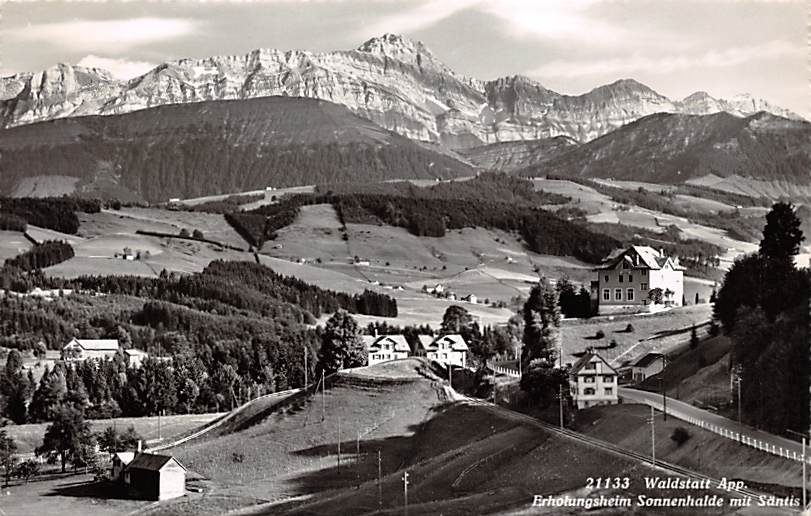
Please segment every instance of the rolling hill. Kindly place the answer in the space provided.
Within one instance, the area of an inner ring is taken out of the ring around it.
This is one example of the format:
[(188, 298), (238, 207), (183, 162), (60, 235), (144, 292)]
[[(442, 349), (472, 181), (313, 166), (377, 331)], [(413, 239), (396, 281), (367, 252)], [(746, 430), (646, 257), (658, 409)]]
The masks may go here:
[[(471, 175), (470, 166), (426, 148), (357, 116), (342, 106), (319, 100), (279, 97), (266, 97), (256, 99), (208, 102), (166, 106), (121, 115), (77, 117), (0, 130), (0, 195), (56, 195), (73, 193), (126, 200), (165, 201), (172, 197), (193, 197), (277, 186), (352, 181), (358, 182)], [(39, 181), (47, 188), (45, 192), (36, 191)]]
[(567, 177), (592, 177), (622, 179), (660, 183), (678, 183), (709, 175), (724, 177), (736, 175), (763, 181), (808, 185), (811, 181), (808, 171), (811, 166), (811, 124), (804, 121), (790, 120), (761, 112), (743, 119), (723, 112), (712, 115), (655, 114), (629, 124), (615, 131), (549, 160), (542, 165), (531, 166), (518, 172), (530, 176), (548, 174)]
[(534, 166), (540, 166), (553, 159), (568, 152), (578, 145), (577, 141), (565, 136), (535, 140), (521, 140), (496, 143), (459, 150), (458, 152), (477, 167), (484, 169), (508, 172), (514, 172), (521, 169)]

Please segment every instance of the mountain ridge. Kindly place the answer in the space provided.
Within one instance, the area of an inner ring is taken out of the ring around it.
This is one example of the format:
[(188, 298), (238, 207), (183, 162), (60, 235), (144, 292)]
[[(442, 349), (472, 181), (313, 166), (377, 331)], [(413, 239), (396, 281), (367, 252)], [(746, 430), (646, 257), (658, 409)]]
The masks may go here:
[(451, 148), (463, 148), (505, 141), (528, 140), (566, 136), (585, 143), (635, 120), (657, 112), (687, 112), (701, 115), (725, 109), (740, 117), (762, 110), (791, 118), (800, 118), (791, 112), (745, 95), (728, 100), (689, 96), (677, 102), (632, 79), (622, 79), (577, 96), (556, 93), (535, 80), (517, 75), (485, 81), (457, 74), (435, 56), (425, 44), (393, 33), (367, 40), (354, 49), (323, 52), (296, 50), (256, 49), (242, 55), (187, 58), (162, 63), (145, 74), (127, 81), (117, 81), (106, 71), (61, 64), (37, 73), (22, 73), (0, 79), (0, 119), (4, 128), (52, 119), (93, 114), (119, 114), (160, 105), (273, 96), (291, 96), (321, 99), (347, 106), (354, 113), (392, 131), (412, 139), (441, 143)]

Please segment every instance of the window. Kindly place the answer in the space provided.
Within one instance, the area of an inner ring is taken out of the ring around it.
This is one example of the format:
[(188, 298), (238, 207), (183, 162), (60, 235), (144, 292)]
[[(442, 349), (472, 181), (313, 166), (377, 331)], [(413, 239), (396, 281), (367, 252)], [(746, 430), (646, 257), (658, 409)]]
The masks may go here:
[(634, 299), (634, 289), (632, 288), (628, 288), (626, 294), (628, 302), (629, 301), (633, 301)]
[(608, 383), (613, 382), (614, 380), (614, 376), (612, 375), (604, 375), (603, 378), (603, 382)]
[(612, 387), (608, 387), (604, 389), (605, 395), (613, 395), (613, 389)]
[(595, 394), (595, 390), (592, 388), (585, 388), (583, 392), (584, 395), (593, 395)]
[(642, 277), (647, 275), (647, 270), (643, 269), (641, 272)]
[(585, 382), (583, 383), (595, 383), (595, 377), (593, 376), (585, 376), (583, 381)]
[(609, 282), (609, 275), (605, 274), (607, 275), (604, 275), (604, 281), (605, 283)]
[(615, 290), (615, 301), (621, 301), (622, 299), (622, 289), (618, 289), (620, 288), (616, 289)]
[(606, 301), (610, 301), (610, 290), (608, 289), (604, 289), (603, 292), (603, 300)]
[(648, 283), (641, 283), (640, 285), (640, 289), (644, 292), (648, 290)]
[(596, 364), (592, 362), (590, 362), (584, 366), (584, 369), (588, 370), (592, 370), (596, 368)]
[(623, 283), (623, 275), (624, 274), (620, 273), (618, 279), (619, 283)]
[(628, 282), (631, 283), (633, 282), (633, 274), (629, 274)]

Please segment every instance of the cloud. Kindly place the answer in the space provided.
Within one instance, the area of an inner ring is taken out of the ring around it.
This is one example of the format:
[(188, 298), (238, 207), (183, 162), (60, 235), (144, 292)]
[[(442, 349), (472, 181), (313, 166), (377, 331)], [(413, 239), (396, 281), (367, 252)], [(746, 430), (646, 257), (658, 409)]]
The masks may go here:
[(505, 23), (514, 37), (533, 37), (541, 39), (568, 39), (581, 38), (585, 35), (604, 44), (615, 42), (623, 37), (624, 31), (608, 24), (596, 17), (591, 17), (585, 12), (589, 7), (600, 2), (595, 0), (427, 0), (412, 7), (382, 18), (372, 25), (362, 28), (363, 36), (382, 34), (388, 32), (405, 33), (425, 29), (463, 10), (473, 10), (496, 18)]
[(405, 33), (417, 31), (431, 26), (463, 10), (479, 4), (482, 0), (429, 0), (418, 4), (416, 3), (410, 8), (391, 15), (384, 16), (372, 25), (368, 25), (357, 31), (358, 37), (363, 38), (371, 36), (376, 36), (386, 33)]
[(759, 45), (742, 47), (736, 47), (718, 51), (714, 50), (697, 55), (645, 56), (638, 53), (627, 57), (586, 60), (560, 60), (552, 61), (530, 71), (529, 75), (544, 77), (557, 77), (570, 78), (594, 75), (611, 75), (618, 76), (631, 73), (645, 72), (658, 73), (671, 73), (676, 71), (700, 68), (730, 67), (753, 61), (786, 57), (801, 57), (805, 55), (805, 50), (802, 46), (782, 40), (776, 40)]
[(76, 19), (62, 22), (34, 24), (6, 30), (0, 32), (7, 40), (13, 39), (26, 42), (45, 42), (69, 50), (83, 52), (91, 52), (103, 49), (107, 52), (122, 52), (145, 44), (173, 39), (192, 34), (197, 30), (199, 21), (183, 18), (167, 18), (141, 17), (143, 18), (123, 19), (93, 20)]
[(139, 61), (134, 61), (121, 58), (109, 58), (91, 54), (83, 57), (77, 64), (77, 65), (89, 68), (100, 68), (108, 71), (116, 78), (122, 80), (127, 80), (141, 75), (156, 67), (154, 63)]

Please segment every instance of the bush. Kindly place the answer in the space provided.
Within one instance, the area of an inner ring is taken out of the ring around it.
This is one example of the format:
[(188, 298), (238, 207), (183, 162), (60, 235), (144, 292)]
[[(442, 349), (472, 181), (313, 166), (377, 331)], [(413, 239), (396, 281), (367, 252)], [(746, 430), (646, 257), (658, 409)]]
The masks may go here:
[(670, 438), (678, 445), (676, 446), (681, 446), (685, 443), (691, 438), (691, 434), (689, 432), (686, 428), (680, 426), (680, 427), (675, 428)]
[(603, 330), (597, 330), (597, 332), (595, 334), (595, 338), (597, 339), (601, 339), (605, 337), (605, 334)]
[(633, 333), (635, 330), (634, 326), (630, 323), (628, 323), (624, 331), (626, 333)]
[(204, 236), (203, 232), (198, 229), (194, 229), (192, 233), (192, 238), (200, 240), (204, 239)]

